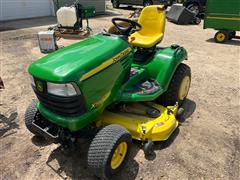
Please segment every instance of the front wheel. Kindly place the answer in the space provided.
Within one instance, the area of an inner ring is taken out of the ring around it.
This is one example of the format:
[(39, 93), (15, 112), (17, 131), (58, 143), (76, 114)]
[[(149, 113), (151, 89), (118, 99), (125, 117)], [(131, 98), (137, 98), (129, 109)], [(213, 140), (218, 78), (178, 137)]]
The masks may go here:
[(185, 64), (181, 63), (177, 68), (170, 83), (167, 91), (156, 100), (161, 104), (165, 106), (172, 106), (176, 104), (177, 101), (180, 106), (186, 98), (188, 94), (190, 86), (191, 80), (191, 70), (189, 66)]
[(39, 115), (38, 109), (37, 111), (36, 105), (37, 101), (32, 101), (29, 105), (25, 113), (25, 125), (28, 130), (33, 134), (37, 136), (41, 136), (40, 135), (37, 130), (35, 126), (32, 124), (36, 117), (37, 119)]
[(95, 173), (95, 175), (103, 179), (110, 178), (115, 174), (121, 170), (124, 166), (126, 162), (129, 155), (132, 142), (132, 138), (129, 132), (124, 128), (118, 125), (109, 125), (100, 130), (100, 131), (93, 140), (89, 148), (88, 155), (88, 165), (91, 170)]
[(231, 31), (229, 34), (228, 40), (229, 39), (230, 40), (235, 37), (236, 37), (236, 31)]

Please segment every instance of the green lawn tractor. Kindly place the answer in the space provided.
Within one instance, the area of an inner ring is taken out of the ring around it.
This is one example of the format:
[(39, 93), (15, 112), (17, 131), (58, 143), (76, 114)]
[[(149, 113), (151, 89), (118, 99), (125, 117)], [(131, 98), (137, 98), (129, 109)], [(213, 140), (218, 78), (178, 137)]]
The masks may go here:
[[(113, 17), (112, 22), (121, 33), (119, 35), (107, 33), (101, 33), (52, 53), (31, 64), (29, 69), (32, 79), (32, 87), (39, 101), (33, 101), (26, 110), (25, 119), (26, 126), (33, 134), (44, 137), (48, 140), (55, 143), (71, 144), (76, 142), (78, 138), (94, 136), (89, 148), (87, 160), (89, 168), (100, 178), (109, 178), (121, 170), (128, 159), (133, 138), (142, 141), (145, 154), (151, 152), (153, 141), (163, 141), (168, 139), (178, 125), (178, 119), (183, 112), (181, 105), (188, 94), (191, 78), (191, 69), (181, 62), (187, 58), (187, 51), (182, 47), (174, 44), (169, 47), (160, 47), (156, 45), (163, 39), (165, 27), (165, 12), (163, 6), (152, 5), (144, 8), (137, 22), (127, 19)], [(129, 27), (120, 26), (118, 22), (127, 22)]]

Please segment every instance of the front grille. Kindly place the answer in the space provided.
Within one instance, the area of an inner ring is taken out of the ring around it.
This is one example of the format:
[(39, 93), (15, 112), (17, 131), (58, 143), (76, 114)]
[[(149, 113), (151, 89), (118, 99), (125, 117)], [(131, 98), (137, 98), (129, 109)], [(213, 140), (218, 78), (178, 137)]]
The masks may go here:
[(41, 104), (49, 110), (57, 114), (65, 116), (75, 116), (83, 114), (85, 112), (86, 112), (84, 99), (82, 95), (77, 95), (69, 97), (63, 97), (49, 94), (45, 91), (43, 92), (39, 92), (34, 86), (33, 89), (37, 97)]

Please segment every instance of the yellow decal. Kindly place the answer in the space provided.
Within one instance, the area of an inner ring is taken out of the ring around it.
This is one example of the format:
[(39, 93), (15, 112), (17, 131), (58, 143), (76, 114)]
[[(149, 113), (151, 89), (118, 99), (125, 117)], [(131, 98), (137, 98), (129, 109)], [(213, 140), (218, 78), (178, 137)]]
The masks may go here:
[(100, 105), (104, 102), (106, 101), (104, 100), (108, 100), (106, 99), (110, 96), (111, 92), (110, 91), (104, 95), (101, 99), (93, 104), (92, 105), (92, 109), (93, 109)]
[(218, 17), (208, 16), (207, 19), (211, 19), (224, 20), (240, 20), (240, 18), (228, 17), (230, 18), (224, 17)]
[(97, 67), (93, 69), (85, 74), (80, 78), (80, 81), (84, 81), (84, 80), (89, 78), (90, 77), (106, 68), (115, 63), (121, 59), (132, 51), (133, 50), (129, 47), (112, 58), (106, 61)]

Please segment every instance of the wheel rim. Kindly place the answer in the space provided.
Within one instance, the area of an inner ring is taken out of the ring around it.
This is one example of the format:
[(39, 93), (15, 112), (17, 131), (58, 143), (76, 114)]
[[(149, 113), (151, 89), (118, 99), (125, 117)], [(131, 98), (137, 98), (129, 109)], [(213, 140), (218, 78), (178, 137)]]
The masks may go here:
[(190, 86), (190, 78), (191, 77), (188, 76), (184, 77), (181, 83), (179, 91), (179, 99), (182, 100), (187, 96)]
[(219, 42), (223, 42), (225, 39), (225, 35), (222, 33), (218, 33), (216, 37)]
[(112, 157), (111, 162), (111, 168), (113, 169), (117, 169), (122, 163), (126, 155), (127, 151), (127, 143), (125, 142), (123, 142), (119, 144), (115, 150)]

